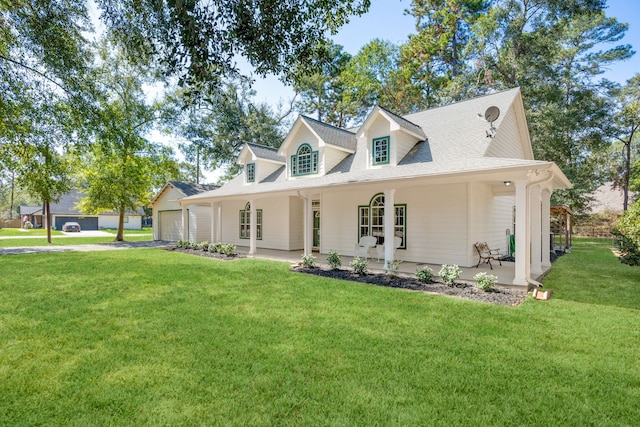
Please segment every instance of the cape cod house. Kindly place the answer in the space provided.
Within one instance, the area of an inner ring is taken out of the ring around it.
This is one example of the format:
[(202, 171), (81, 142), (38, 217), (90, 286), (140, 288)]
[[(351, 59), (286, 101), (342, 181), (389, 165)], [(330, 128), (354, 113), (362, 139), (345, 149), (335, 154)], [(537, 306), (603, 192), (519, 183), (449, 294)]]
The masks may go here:
[[(211, 223), (209, 240), (248, 246), (250, 254), (264, 249), (316, 251), (323, 255), (333, 249), (344, 255), (354, 256), (357, 242), (364, 236), (373, 236), (383, 248), (384, 260), (389, 261), (395, 257), (407, 261), (474, 266), (478, 258), (473, 245), (479, 241), (507, 252), (511, 234), (515, 234), (515, 285), (527, 286), (550, 267), (549, 204), (552, 190), (570, 188), (570, 182), (554, 163), (534, 160), (520, 89), (516, 88), (400, 117), (382, 107), (375, 107), (361, 126), (352, 130), (341, 129), (300, 115), (278, 150), (254, 144), (246, 144), (237, 159), (244, 172), (218, 189), (181, 198), (183, 235), (187, 235), (188, 221), (187, 206), (197, 205), (208, 210)], [(390, 244), (384, 242), (398, 241), (399, 249)]]

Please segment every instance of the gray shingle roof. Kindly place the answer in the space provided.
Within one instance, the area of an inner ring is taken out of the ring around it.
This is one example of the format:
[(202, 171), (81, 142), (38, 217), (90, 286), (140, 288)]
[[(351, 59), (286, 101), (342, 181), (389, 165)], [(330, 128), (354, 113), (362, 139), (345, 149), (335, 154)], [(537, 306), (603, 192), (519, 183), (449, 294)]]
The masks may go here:
[(306, 116), (301, 116), (302, 120), (327, 144), (328, 144), (344, 148), (351, 151), (355, 151), (357, 141), (354, 133), (319, 121)]
[[(501, 170), (527, 170), (533, 168), (551, 167), (553, 163), (526, 159), (516, 159), (484, 156), (491, 139), (486, 134), (489, 124), (483, 119), (478, 119), (478, 113), (483, 113), (489, 106), (497, 106), (505, 113), (512, 107), (520, 89), (513, 89), (408, 115), (401, 121), (394, 117), (398, 124), (419, 126), (429, 138), (416, 144), (402, 160), (395, 166), (367, 169), (367, 154), (363, 149), (351, 154), (325, 175), (308, 177), (303, 179), (287, 180), (284, 166), (266, 179), (256, 185), (246, 186), (241, 178), (236, 178), (214, 192), (203, 193), (193, 198), (224, 197), (234, 195), (246, 195), (273, 192), (302, 190), (357, 183), (429, 177), (467, 173), (483, 173)], [(504, 114), (493, 123), (499, 129)], [(561, 179), (562, 186), (566, 182)]]
[(186, 196), (190, 196), (204, 192), (214, 190), (220, 187), (215, 185), (202, 184), (190, 183), (175, 181), (169, 181), (169, 183), (180, 191)]
[(253, 143), (247, 143), (247, 145), (250, 149), (255, 155), (256, 157), (277, 162), (282, 163), (286, 163), (285, 158), (277, 154), (278, 150), (277, 148), (269, 147)]
[(377, 107), (383, 111), (391, 117), (400, 127), (420, 136), (426, 138), (424, 130), (418, 125), (380, 106)]

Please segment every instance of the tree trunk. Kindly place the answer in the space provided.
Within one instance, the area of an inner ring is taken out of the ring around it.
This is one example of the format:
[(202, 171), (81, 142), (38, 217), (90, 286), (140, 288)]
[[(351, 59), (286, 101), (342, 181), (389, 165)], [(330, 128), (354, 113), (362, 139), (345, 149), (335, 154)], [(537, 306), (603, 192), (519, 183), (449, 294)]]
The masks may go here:
[(118, 229), (117, 234), (115, 240), (118, 241), (124, 241), (124, 232), (123, 234), (124, 224), (125, 208), (121, 206), (119, 213), (119, 218)]
[(10, 219), (14, 219), (14, 204), (15, 184), (15, 173), (16, 172), (12, 171), (11, 176), (11, 189), (10, 210)]
[(45, 200), (44, 202), (46, 223), (47, 229), (47, 240), (50, 245), (52, 243), (51, 232), (51, 221), (50, 208), (50, 204), (49, 200)]
[(631, 163), (631, 145), (633, 134), (632, 135), (628, 142), (625, 146), (625, 167), (623, 179), (623, 212), (626, 212), (628, 209), (628, 199), (630, 175)]

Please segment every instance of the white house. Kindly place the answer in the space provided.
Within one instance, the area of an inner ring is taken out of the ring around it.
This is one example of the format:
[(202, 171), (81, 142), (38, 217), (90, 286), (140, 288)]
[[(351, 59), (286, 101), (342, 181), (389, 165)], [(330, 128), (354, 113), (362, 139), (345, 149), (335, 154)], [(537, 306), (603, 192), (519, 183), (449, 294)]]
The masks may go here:
[[(247, 143), (237, 159), (244, 172), (220, 188), (180, 199), (183, 233), (188, 230), (190, 210), (196, 204), (201, 212), (208, 211), (212, 226), (206, 239), (249, 247), (250, 254), (263, 248), (325, 253), (332, 249), (343, 255), (352, 255), (361, 236), (373, 235), (381, 246), (392, 237), (401, 237), (398, 259), (435, 264), (453, 263), (471, 267), (478, 261), (472, 244), (480, 240), (506, 253), (510, 234), (515, 234), (515, 285), (527, 286), (549, 268), (549, 206), (552, 190), (570, 188), (570, 182), (554, 163), (534, 160), (520, 89), (516, 88), (400, 117), (382, 107), (375, 107), (361, 126), (354, 130), (340, 129), (300, 115), (278, 150)], [(394, 245), (384, 245), (385, 261), (394, 259)]]
[[(78, 222), (83, 231), (105, 229), (118, 229), (119, 216), (118, 212), (102, 212), (96, 215), (85, 214), (79, 210), (78, 205), (87, 194), (72, 190), (61, 196), (59, 201), (50, 203), (51, 219), (52, 229), (61, 230), (65, 222)], [(37, 224), (42, 227), (46, 226), (43, 217), (43, 206), (21, 206), (21, 215), (26, 215), (33, 224)], [(145, 212), (141, 209), (134, 211), (127, 211), (124, 219), (124, 229), (133, 230), (138, 230), (142, 229), (142, 218)]]
[[(173, 181), (169, 181), (159, 192), (149, 205), (152, 209), (153, 235), (154, 240), (178, 241), (183, 239), (182, 216), (182, 207), (176, 200), (218, 188), (217, 186)], [(200, 241), (210, 240), (212, 227), (211, 214), (211, 209), (194, 204), (185, 206), (187, 213), (187, 224), (188, 236), (183, 240)]]

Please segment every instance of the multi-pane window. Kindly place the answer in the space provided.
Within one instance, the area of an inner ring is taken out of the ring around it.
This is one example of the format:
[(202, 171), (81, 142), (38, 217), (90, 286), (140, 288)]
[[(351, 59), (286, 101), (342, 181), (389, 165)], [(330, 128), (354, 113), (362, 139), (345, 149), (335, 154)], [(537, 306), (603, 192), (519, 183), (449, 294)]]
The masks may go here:
[(372, 143), (372, 165), (384, 164), (388, 164), (390, 162), (389, 147), (390, 143), (388, 135), (387, 137), (375, 138)]
[(246, 182), (250, 183), (255, 181), (255, 163), (250, 163), (245, 166), (246, 170)]
[(307, 144), (302, 144), (298, 149), (295, 155), (291, 156), (291, 166), (292, 176), (298, 176), (317, 173), (318, 165), (318, 151), (312, 151), (311, 147)]
[[(359, 237), (370, 235), (376, 237), (378, 245), (384, 244), (384, 204), (385, 206), (384, 194), (377, 194), (371, 200), (369, 206), (358, 206), (359, 230)], [(394, 206), (395, 219), (394, 217), (394, 237), (400, 237), (402, 241), (400, 248), (406, 249), (406, 205), (402, 204), (398, 204)]]
[[(250, 229), (251, 207), (250, 203), (247, 203), (244, 210), (240, 210), (239, 215), (239, 225), (240, 229), (239, 236), (242, 239), (250, 239)], [(257, 235), (257, 239), (260, 240), (262, 239), (262, 210), (258, 209), (256, 212)]]

